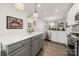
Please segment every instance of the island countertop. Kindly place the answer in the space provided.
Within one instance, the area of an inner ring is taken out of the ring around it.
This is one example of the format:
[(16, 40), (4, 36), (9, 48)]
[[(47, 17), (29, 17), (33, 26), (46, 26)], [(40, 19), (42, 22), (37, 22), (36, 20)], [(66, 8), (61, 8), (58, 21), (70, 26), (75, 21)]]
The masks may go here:
[(44, 32), (34, 32), (30, 34), (24, 33), (26, 34), (24, 34), (12, 36), (0, 37), (0, 41), (4, 47), (5, 46), (10, 45), (23, 40), (30, 38), (43, 33)]

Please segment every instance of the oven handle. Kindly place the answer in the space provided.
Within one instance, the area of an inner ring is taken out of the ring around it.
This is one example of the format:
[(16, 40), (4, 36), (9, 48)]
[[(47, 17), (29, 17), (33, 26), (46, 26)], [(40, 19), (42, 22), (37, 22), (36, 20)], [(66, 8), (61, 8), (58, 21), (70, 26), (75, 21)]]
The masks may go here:
[(69, 34), (67, 34), (67, 37), (72, 36)]

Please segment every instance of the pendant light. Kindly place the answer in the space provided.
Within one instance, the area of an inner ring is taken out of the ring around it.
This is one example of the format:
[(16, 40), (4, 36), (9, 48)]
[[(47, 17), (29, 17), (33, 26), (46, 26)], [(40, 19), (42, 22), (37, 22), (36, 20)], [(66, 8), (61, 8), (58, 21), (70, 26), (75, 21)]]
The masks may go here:
[(36, 2), (35, 4), (35, 10), (33, 15), (34, 17), (38, 17), (38, 14), (36, 8)]

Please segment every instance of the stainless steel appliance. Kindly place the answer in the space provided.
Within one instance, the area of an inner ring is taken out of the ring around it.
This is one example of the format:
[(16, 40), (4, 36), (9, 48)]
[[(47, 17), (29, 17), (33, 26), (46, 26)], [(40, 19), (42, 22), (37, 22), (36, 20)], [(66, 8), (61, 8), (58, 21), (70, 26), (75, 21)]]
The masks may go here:
[(49, 40), (50, 42), (51, 38), (51, 30), (47, 30), (46, 33), (46, 40)]
[(78, 51), (79, 47), (78, 48), (79, 43), (77, 42), (79, 42), (78, 38), (74, 35), (72, 34), (67, 35), (68, 39), (67, 40), (67, 55), (70, 56), (78, 56), (79, 55)]

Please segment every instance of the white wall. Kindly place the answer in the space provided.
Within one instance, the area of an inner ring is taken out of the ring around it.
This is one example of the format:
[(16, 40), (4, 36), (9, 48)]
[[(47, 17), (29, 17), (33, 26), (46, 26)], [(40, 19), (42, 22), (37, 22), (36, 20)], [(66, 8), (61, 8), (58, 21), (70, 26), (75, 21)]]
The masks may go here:
[[(24, 30), (25, 32), (27, 25), (27, 16), (26, 18), (27, 13), (23, 11), (19, 11), (15, 8), (14, 4), (0, 4), (0, 36), (3, 35), (1, 36), (6, 35), (13, 35), (17, 34), (15, 35), (22, 33), (23, 33)], [(23, 19), (23, 29), (6, 29), (6, 16), (11, 16)]]
[[(21, 34), (27, 33), (27, 22), (28, 22), (27, 13), (25, 10), (24, 11), (19, 11), (15, 7), (14, 4), (6, 3), (6, 4), (4, 3), (4, 4), (0, 4), (0, 38), (1, 36), (6, 36), (6, 35), (18, 35), (19, 34), (20, 35)], [(23, 19), (23, 29), (6, 29), (6, 16), (12, 16), (17, 18), (20, 18)], [(44, 22), (41, 21), (40, 20), (38, 21), (38, 25), (37, 26), (38, 26), (37, 28), (39, 32), (41, 30), (41, 31), (44, 31), (42, 29), (44, 29), (44, 26), (46, 26), (44, 25)], [(38, 28), (39, 28), (39, 29)]]
[(36, 25), (37, 23), (36, 27), (36, 31), (43, 31), (43, 32), (47, 29), (46, 24), (47, 26), (47, 23), (41, 19), (38, 19)]

